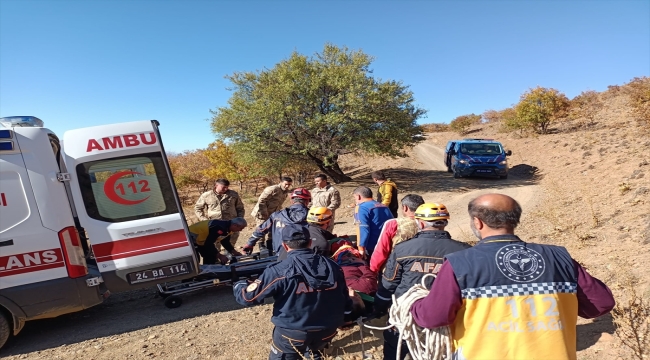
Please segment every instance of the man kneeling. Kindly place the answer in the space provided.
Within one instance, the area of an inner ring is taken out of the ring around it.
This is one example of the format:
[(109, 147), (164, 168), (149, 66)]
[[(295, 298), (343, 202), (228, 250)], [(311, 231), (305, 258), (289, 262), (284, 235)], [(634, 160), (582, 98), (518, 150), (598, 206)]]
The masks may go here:
[(337, 328), (344, 324), (344, 316), (352, 311), (352, 302), (349, 297), (344, 275), (340, 267), (332, 260), (312, 252), (309, 233), (304, 227), (288, 223), (282, 230), (282, 246), (287, 252), (287, 258), (266, 268), (260, 277), (253, 282), (243, 281), (236, 283), (233, 289), (237, 302), (245, 306), (250, 306), (263, 303), (265, 297), (274, 297), (274, 307), (271, 321), (275, 325), (269, 359), (321, 359), (321, 352), (337, 333)]

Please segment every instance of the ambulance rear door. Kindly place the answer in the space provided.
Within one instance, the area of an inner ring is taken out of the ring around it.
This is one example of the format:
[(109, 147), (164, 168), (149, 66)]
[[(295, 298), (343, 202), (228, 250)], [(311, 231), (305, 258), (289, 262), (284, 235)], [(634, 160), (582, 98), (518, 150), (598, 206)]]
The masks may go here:
[(198, 273), (198, 264), (161, 140), (157, 120), (106, 125), (72, 130), (64, 134), (63, 148), (65, 163), (69, 174), (72, 196), (81, 226), (85, 229), (91, 244), (93, 254), (106, 285), (110, 291), (117, 292), (151, 286), (157, 283), (193, 277)]

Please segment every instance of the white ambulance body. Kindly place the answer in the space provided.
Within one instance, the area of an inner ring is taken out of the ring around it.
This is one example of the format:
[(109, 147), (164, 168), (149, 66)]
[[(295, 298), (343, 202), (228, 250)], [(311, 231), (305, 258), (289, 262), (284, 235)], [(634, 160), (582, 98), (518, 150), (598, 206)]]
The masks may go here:
[(100, 303), (111, 293), (151, 286), (160, 282), (188, 278), (197, 275), (198, 265), (161, 141), (157, 120), (143, 121), (92, 127), (67, 131), (62, 142), (35, 117), (10, 117), (0, 119), (0, 348), (11, 334), (17, 334), (27, 320), (47, 318), (81, 310)]

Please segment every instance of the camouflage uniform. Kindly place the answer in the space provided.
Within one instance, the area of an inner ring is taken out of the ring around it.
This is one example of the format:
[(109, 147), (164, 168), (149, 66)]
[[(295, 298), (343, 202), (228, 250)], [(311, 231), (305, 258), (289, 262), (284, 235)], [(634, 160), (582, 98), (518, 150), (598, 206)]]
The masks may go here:
[[(212, 190), (202, 194), (195, 205), (195, 213), (199, 220), (200, 221), (217, 219), (215, 220), (231, 220), (236, 217), (245, 217), (245, 212), (244, 205), (238, 193), (232, 190), (228, 190), (225, 194), (221, 195)], [(230, 243), (235, 245), (239, 235), (239, 232), (235, 232), (230, 235)], [(220, 245), (218, 243), (216, 248), (220, 249)]]
[[(289, 194), (290, 190), (283, 190), (280, 184), (276, 184), (265, 188), (259, 197), (258, 201), (250, 215), (256, 219), (256, 226), (258, 227), (262, 224), (269, 218), (271, 214), (281, 209), (284, 202)], [(270, 241), (272, 239), (270, 232), (268, 235)]]
[(315, 187), (315, 188), (311, 190), (312, 202), (312, 207), (326, 207), (332, 211), (332, 218), (328, 226), (327, 231), (332, 232), (334, 226), (335, 218), (335, 210), (339, 208), (341, 203), (340, 194), (338, 190), (328, 183), (324, 188)]

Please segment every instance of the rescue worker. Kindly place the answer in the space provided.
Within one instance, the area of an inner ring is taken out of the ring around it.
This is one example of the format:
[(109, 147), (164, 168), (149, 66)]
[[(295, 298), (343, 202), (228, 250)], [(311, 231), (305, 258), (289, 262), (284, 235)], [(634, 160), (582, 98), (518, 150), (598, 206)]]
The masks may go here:
[[(289, 177), (281, 177), (281, 181), (279, 184), (266, 187), (259, 196), (258, 200), (251, 213), (251, 216), (256, 219), (256, 227), (262, 225), (273, 213), (282, 209), (284, 201), (285, 201), (292, 185), (292, 179)], [(273, 248), (272, 243), (272, 233), (269, 233), (267, 242), (260, 244), (260, 247), (267, 247), (270, 252)]]
[[(197, 201), (194, 207), (196, 215), (199, 221), (210, 220), (231, 220), (236, 217), (243, 218), (245, 215), (244, 205), (238, 193), (229, 189), (229, 181), (226, 179), (219, 179), (215, 181), (213, 190), (203, 193)], [(228, 239), (234, 247), (239, 236), (239, 232), (233, 232)], [(218, 243), (216, 248), (221, 249)]]
[(255, 244), (267, 234), (272, 234), (272, 243), (269, 249), (270, 255), (277, 254), (279, 261), (287, 256), (280, 237), (282, 228), (290, 224), (295, 224), (303, 227), (307, 230), (308, 224), (306, 220), (309, 210), (307, 207), (311, 199), (310, 192), (304, 188), (295, 188), (290, 195), (292, 205), (284, 209), (272, 213), (266, 221), (257, 227), (242, 250), (248, 254), (252, 253)]
[(605, 284), (593, 277), (572, 258), (564, 247), (526, 243), (514, 234), (522, 212), (520, 205), (511, 197), (501, 194), (486, 194), (473, 199), (468, 206), (471, 229), (480, 240), (473, 248), (447, 255), (428, 296), (414, 303), (411, 310), (415, 322), (422, 327), (431, 328), (450, 325), (456, 357), (466, 359), (576, 359), (576, 317), (594, 318), (609, 312), (615, 305), (614, 298)]
[(393, 248), (396, 244), (414, 237), (420, 229), (420, 224), (418, 220), (414, 218), (416, 209), (424, 203), (424, 199), (419, 195), (413, 194), (408, 194), (401, 199), (401, 208), (403, 217), (387, 220), (383, 226), (376, 246), (370, 260), (370, 269), (377, 273), (381, 272)]
[(324, 207), (329, 209), (332, 213), (330, 221), (326, 230), (331, 233), (333, 230), (335, 219), (335, 211), (340, 207), (341, 203), (340, 195), (339, 191), (327, 182), (327, 176), (324, 174), (317, 174), (314, 180), (315, 184), (315, 188), (311, 190), (312, 200), (312, 207)]
[(396, 219), (398, 215), (398, 201), (397, 192), (398, 192), (396, 184), (391, 180), (386, 178), (385, 174), (381, 171), (374, 171), (371, 175), (375, 183), (379, 186), (377, 194), (377, 201), (389, 207), (390, 210), (393, 215)]
[(372, 199), (372, 192), (368, 187), (361, 186), (356, 188), (353, 192), (356, 206), (354, 216), (354, 222), (357, 226), (357, 241), (358, 249), (364, 259), (370, 258), (377, 242), (382, 227), (385, 222), (393, 217), (389, 209), (383, 204)]
[(189, 230), (194, 240), (198, 252), (202, 258), (202, 264), (206, 265), (211, 264), (216, 264), (218, 260), (222, 265), (227, 263), (229, 259), (217, 251), (216, 244), (219, 243), (233, 256), (241, 256), (242, 254), (235, 250), (229, 239), (232, 234), (240, 231), (246, 227), (248, 222), (243, 218), (238, 217), (228, 221), (218, 220), (205, 220), (189, 226)]
[[(415, 285), (420, 283), (425, 274), (437, 274), (446, 255), (469, 248), (468, 244), (453, 240), (448, 232), (444, 230), (450, 217), (448, 210), (443, 204), (435, 203), (425, 203), (416, 209), (414, 217), (422, 222), (423, 229), (410, 239), (399, 243), (395, 246), (387, 261), (379, 287), (375, 297), (375, 311), (382, 314), (391, 305), (393, 293), (397, 299)], [(396, 359), (399, 333), (394, 327), (384, 331), (384, 359)], [(402, 359), (408, 354), (406, 343), (402, 343)], [(426, 287), (432, 286), (430, 279)]]
[(309, 234), (305, 227), (294, 224), (287, 224), (274, 240), (282, 240), (282, 246), (287, 253), (287, 259), (267, 267), (258, 279), (252, 282), (242, 281), (235, 284), (233, 290), (237, 302), (245, 306), (250, 306), (263, 303), (265, 298), (270, 297), (274, 298), (272, 322), (275, 326), (273, 332), (271, 348), (269, 359), (321, 359), (321, 352), (337, 333), (337, 328), (344, 323), (344, 315), (352, 311), (352, 304), (341, 268), (331, 260), (311, 251)]
[(329, 240), (336, 238), (331, 232), (327, 230), (327, 229), (332, 221), (332, 211), (325, 207), (312, 207), (309, 211), (306, 219), (309, 224), (308, 228), (312, 241), (312, 250), (316, 253), (327, 257), (330, 256), (330, 245)]

